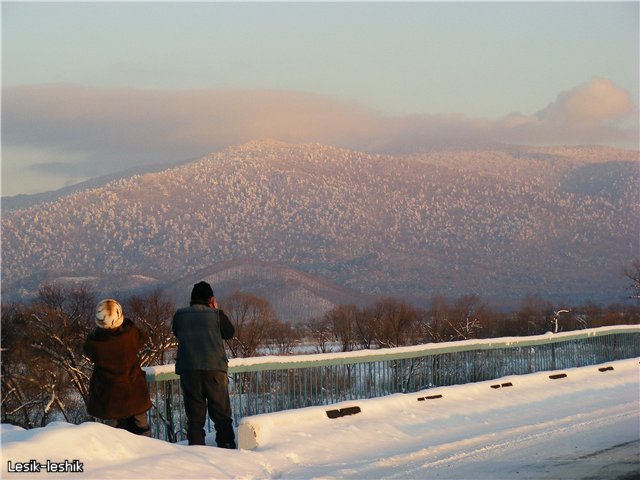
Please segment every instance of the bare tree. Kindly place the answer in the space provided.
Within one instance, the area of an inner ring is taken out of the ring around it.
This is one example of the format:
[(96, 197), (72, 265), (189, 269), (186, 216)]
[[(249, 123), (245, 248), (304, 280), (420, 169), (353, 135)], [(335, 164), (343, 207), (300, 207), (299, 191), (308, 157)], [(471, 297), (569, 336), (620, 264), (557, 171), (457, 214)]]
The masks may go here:
[(251, 357), (256, 355), (260, 346), (264, 345), (268, 337), (271, 328), (277, 317), (269, 301), (251, 294), (236, 291), (228, 297), (221, 300), (220, 304), (231, 321), (235, 329), (234, 337), (226, 342), (233, 356), (237, 358), (242, 357)]
[(356, 345), (356, 324), (358, 317), (362, 315), (358, 308), (354, 305), (339, 305), (327, 312), (324, 317), (324, 321), (331, 331), (335, 339), (340, 343), (341, 349), (344, 352), (353, 350)]
[(623, 269), (623, 273), (630, 281), (628, 288), (630, 292), (629, 298), (634, 299), (640, 304), (640, 258), (636, 258), (631, 262), (631, 266)]
[(518, 335), (535, 335), (542, 334), (552, 329), (552, 322), (553, 310), (552, 305), (549, 301), (545, 300), (538, 296), (534, 295), (529, 295), (523, 300), (519, 309), (516, 313), (516, 317), (518, 324)]
[(58, 285), (43, 285), (39, 290), (36, 300), (29, 306), (3, 308), (3, 360), (2, 364), (3, 408), (3, 419), (17, 421), (26, 426), (44, 425), (58, 413), (67, 421), (74, 422), (85, 417), (84, 402), (88, 395), (88, 385), (91, 365), (82, 352), (82, 346), (93, 323), (93, 309), (96, 301), (93, 292), (84, 287), (65, 287)]
[(318, 353), (325, 353), (329, 352), (331, 343), (334, 338), (334, 334), (332, 326), (325, 316), (321, 318), (315, 318), (308, 321), (304, 324), (305, 335), (312, 341)]
[(376, 344), (376, 340), (378, 325), (380, 319), (376, 317), (376, 313), (370, 308), (368, 308), (363, 310), (362, 314), (356, 316), (354, 326), (356, 342), (366, 349), (370, 349)]
[(385, 299), (378, 301), (372, 306), (365, 310), (369, 315), (374, 325), (375, 331), (375, 339), (377, 344), (382, 347), (396, 347), (415, 343), (417, 337), (415, 333), (418, 317), (417, 310), (412, 307), (407, 303), (394, 298), (390, 297)]
[(447, 301), (443, 295), (435, 295), (431, 301), (431, 307), (426, 313), (424, 320), (425, 325), (423, 328), (428, 334), (430, 338), (433, 342), (445, 342), (451, 340), (452, 334), (450, 327), (450, 321), (451, 315), (450, 308)]
[(34, 333), (32, 346), (46, 361), (46, 369), (55, 366), (62, 368), (67, 374), (77, 392), (85, 399), (88, 395), (88, 382), (90, 375), (90, 363), (82, 353), (82, 347), (90, 331), (94, 326), (95, 293), (83, 286), (69, 288), (56, 285), (43, 285), (39, 290), (38, 297), (30, 317), (30, 324)]
[(426, 333), (426, 338), (436, 342), (444, 342), (462, 340), (481, 337), (481, 334), (499, 334), (502, 328), (499, 322), (504, 322), (502, 316), (493, 311), (476, 295), (468, 295), (457, 298), (450, 303), (441, 295), (437, 295), (432, 298), (430, 310), (424, 311), (421, 329)]
[(18, 304), (2, 304), (1, 325), (2, 361), (0, 362), (2, 385), (2, 393), (0, 401), (3, 423), (14, 423), (26, 428), (30, 428), (40, 425), (44, 416), (45, 395), (41, 385), (42, 379), (37, 377), (37, 372), (33, 372), (33, 364), (31, 352), (27, 347), (30, 342), (27, 327), (30, 313), (26, 307)]
[(482, 321), (486, 308), (485, 304), (481, 301), (479, 297), (475, 295), (467, 295), (459, 298), (454, 304), (451, 309), (451, 317), (448, 321), (450, 327), (455, 332), (452, 340), (461, 340), (477, 338), (479, 333), (482, 328)]
[(300, 336), (294, 327), (290, 324), (276, 319), (271, 324), (268, 332), (267, 333), (266, 345), (272, 353), (279, 355), (287, 355), (291, 354), (295, 345), (299, 340)]
[(143, 366), (168, 363), (170, 354), (174, 352), (178, 342), (172, 332), (172, 317), (175, 311), (175, 304), (163, 290), (157, 289), (145, 295), (139, 295), (128, 298), (124, 304), (124, 313), (141, 328), (147, 339), (141, 351), (141, 362)]

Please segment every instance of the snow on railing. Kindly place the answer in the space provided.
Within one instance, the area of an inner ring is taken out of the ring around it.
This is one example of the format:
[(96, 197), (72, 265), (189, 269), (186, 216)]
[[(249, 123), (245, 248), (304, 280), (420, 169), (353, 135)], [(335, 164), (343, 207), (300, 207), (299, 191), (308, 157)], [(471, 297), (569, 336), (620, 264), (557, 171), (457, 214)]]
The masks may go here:
[[(479, 339), (392, 348), (348, 352), (286, 356), (268, 356), (232, 359), (229, 363), (229, 387), (235, 423), (245, 416), (311, 406), (326, 405), (343, 401), (378, 397), (395, 393), (414, 392), (434, 387), (490, 380), (506, 376), (599, 364), (609, 361), (640, 356), (640, 324), (599, 328), (534, 336)], [(149, 413), (153, 436), (171, 441), (178, 441), (185, 438), (186, 424), (178, 375), (174, 372), (174, 365), (144, 367), (154, 406)], [(206, 426), (211, 432), (212, 425)]]

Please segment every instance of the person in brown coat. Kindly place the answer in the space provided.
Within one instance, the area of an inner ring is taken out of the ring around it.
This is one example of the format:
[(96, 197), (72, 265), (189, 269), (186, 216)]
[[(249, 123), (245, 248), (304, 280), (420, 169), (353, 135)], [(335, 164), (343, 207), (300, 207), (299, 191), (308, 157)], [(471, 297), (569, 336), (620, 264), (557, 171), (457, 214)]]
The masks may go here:
[(96, 330), (89, 335), (84, 344), (84, 352), (93, 363), (94, 367), (90, 382), (87, 410), (90, 415), (105, 420), (110, 420), (110, 424), (140, 435), (151, 436), (146, 413), (152, 406), (144, 374), (137, 355), (144, 343), (142, 333), (131, 320), (124, 318), (121, 305), (114, 299), (104, 299), (97, 305), (95, 322), (97, 326)]

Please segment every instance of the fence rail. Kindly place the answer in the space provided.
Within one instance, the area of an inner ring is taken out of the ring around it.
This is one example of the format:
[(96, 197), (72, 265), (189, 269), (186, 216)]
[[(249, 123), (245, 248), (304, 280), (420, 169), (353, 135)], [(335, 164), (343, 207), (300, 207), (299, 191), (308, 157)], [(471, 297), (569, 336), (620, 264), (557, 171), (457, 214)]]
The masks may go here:
[[(408, 393), (436, 387), (490, 380), (509, 375), (516, 375), (599, 364), (610, 361), (640, 356), (640, 325), (608, 327), (536, 336), (473, 340), (354, 352), (287, 356), (272, 356), (232, 359), (229, 364), (229, 388), (235, 425), (242, 417), (310, 406), (327, 405), (347, 400), (372, 398), (397, 393)], [(152, 435), (174, 442), (186, 439), (186, 422), (179, 376), (175, 374), (173, 364), (145, 368), (147, 380), (154, 406), (149, 413)], [(212, 426), (209, 422), (206, 427), (211, 432)]]

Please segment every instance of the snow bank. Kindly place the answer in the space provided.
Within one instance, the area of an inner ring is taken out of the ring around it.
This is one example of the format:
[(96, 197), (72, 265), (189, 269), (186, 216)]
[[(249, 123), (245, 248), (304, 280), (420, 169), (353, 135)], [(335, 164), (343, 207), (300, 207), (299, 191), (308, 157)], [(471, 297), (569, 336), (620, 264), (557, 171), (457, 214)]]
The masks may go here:
[[(519, 405), (525, 408), (532, 405), (534, 401), (551, 400), (566, 393), (568, 384), (571, 393), (578, 396), (581, 392), (593, 389), (594, 384), (612, 386), (621, 378), (616, 375), (613, 379), (611, 373), (617, 370), (638, 372), (637, 359), (618, 362), (617, 368), (610, 364), (578, 368), (566, 369), (560, 372), (541, 372), (519, 376), (508, 376), (501, 379), (462, 385), (434, 388), (413, 393), (391, 395), (386, 397), (342, 402), (332, 405), (306, 408), (252, 416), (241, 419), (239, 427), (239, 447), (252, 449), (264, 444), (268, 444), (283, 426), (294, 425), (314, 431), (334, 421), (326, 412), (357, 407), (361, 411), (355, 414), (371, 420), (386, 416), (391, 418), (400, 412), (428, 410), (431, 414), (435, 408), (446, 416), (446, 409), (456, 410), (460, 405), (464, 405), (465, 413), (483, 415), (490, 411), (503, 408), (506, 399), (511, 407)], [(494, 392), (491, 390), (505, 390), (509, 388), (509, 392)], [(473, 404), (468, 403), (471, 397), (475, 398)], [(610, 378), (603, 377), (607, 372)]]
[[(243, 419), (242, 425), (253, 425), (257, 433), (257, 449), (232, 451), (214, 448), (212, 435), (207, 436), (208, 446), (192, 447), (137, 436), (96, 423), (77, 425), (53, 423), (44, 428), (28, 430), (2, 424), (2, 478), (94, 478), (109, 479), (242, 478), (246, 479), (305, 478), (421, 478), (488, 479), (539, 478), (612, 478), (640, 471), (638, 456), (640, 441), (639, 382), (638, 358), (605, 364), (614, 368), (600, 372), (600, 366), (564, 370), (566, 377), (551, 380), (549, 371), (486, 382), (439, 388), (416, 393), (255, 416)], [(76, 460), (82, 464), (82, 472), (52, 473), (14, 473), (8, 468), (31, 460), (45, 466), (47, 460), (59, 463)], [(361, 412), (334, 419), (327, 418), (326, 410), (357, 406)], [(443, 395), (426, 401), (426, 396)]]

